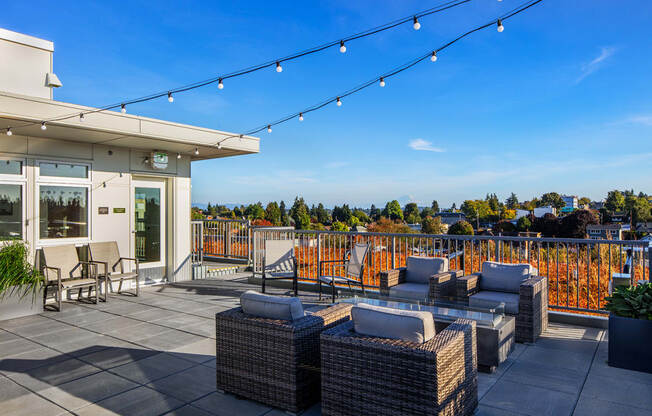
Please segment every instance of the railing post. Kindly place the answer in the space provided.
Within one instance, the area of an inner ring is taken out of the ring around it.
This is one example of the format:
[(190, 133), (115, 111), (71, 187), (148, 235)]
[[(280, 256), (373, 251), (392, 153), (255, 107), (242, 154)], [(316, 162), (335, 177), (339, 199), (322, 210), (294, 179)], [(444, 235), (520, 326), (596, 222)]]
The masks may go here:
[(495, 240), (495, 261), (497, 262), (501, 262), (502, 260), (500, 253), (501, 255), (501, 240)]
[(252, 234), (253, 238), (253, 242), (252, 255), (253, 256), (252, 267), (253, 273), (252, 273), (254, 277), (256, 276), (257, 266), (257, 244), (256, 231), (257, 230), (253, 229)]
[(395, 257), (396, 247), (396, 237), (392, 235), (391, 259), (391, 269), (395, 269), (396, 267)]
[(649, 246), (648, 249), (648, 281), (651, 282), (652, 282), (652, 246)]
[(249, 220), (248, 219), (246, 224), (247, 230), (247, 244), (248, 260), (248, 264), (251, 264), (252, 260), (252, 250), (251, 252), (252, 244), (252, 236), (251, 221)]
[(316, 231), (317, 235), (317, 258), (316, 256), (317, 263), (317, 267), (316, 280), (319, 280), (319, 278), (321, 274), (321, 266), (320, 268), (321, 260), (321, 233), (318, 231)]

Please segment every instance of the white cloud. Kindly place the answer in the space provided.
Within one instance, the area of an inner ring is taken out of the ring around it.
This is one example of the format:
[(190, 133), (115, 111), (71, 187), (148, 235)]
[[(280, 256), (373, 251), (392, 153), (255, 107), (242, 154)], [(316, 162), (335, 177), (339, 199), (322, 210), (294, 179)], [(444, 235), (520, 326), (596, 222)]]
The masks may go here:
[(628, 118), (627, 121), (628, 123), (641, 124), (645, 125), (652, 126), (652, 115), (636, 115), (638, 116), (633, 116)]
[(418, 138), (410, 141), (408, 146), (414, 150), (420, 151), (443, 152), (446, 150), (440, 148), (434, 147), (431, 142)]
[(336, 169), (344, 167), (349, 165), (350, 164), (349, 162), (339, 161), (333, 161), (335, 162), (330, 162), (324, 165), (326, 167), (324, 168), (332, 169)]
[(599, 55), (589, 62), (582, 65), (582, 70), (580, 76), (577, 78), (576, 83), (580, 82), (588, 76), (598, 70), (607, 59), (614, 55), (616, 48), (612, 47), (602, 47)]
[(286, 170), (282, 170), (263, 175), (253, 175), (235, 176), (230, 179), (231, 182), (240, 185), (272, 187), (282, 188), (289, 186), (297, 186), (297, 185), (313, 183), (317, 182), (312, 172), (307, 172)]

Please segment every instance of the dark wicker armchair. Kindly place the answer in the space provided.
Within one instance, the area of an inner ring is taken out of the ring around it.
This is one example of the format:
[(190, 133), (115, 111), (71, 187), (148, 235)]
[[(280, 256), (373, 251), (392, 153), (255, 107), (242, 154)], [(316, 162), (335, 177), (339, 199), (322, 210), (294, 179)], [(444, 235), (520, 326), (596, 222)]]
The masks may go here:
[(243, 313), (240, 307), (216, 314), (216, 372), (218, 389), (296, 413), (308, 407), (320, 399), (320, 334), (323, 330), (349, 320), (352, 306), (347, 304), (338, 304), (293, 321), (277, 320), (257, 317)]
[(415, 415), (460, 416), (473, 414), (478, 402), (477, 380), (476, 325), (475, 321), (459, 319), (450, 324), (436, 322), (436, 336), (423, 344), (400, 340), (373, 337), (354, 333), (353, 321), (346, 322), (321, 333), (322, 371), (322, 415), (348, 415), (371, 416)]
[[(448, 262), (446, 258), (410, 257), (408, 260), (408, 266), (394, 269), (380, 273), (380, 282), (379, 286), (381, 295), (399, 298), (407, 298), (426, 301), (435, 299), (440, 300), (448, 300), (454, 298), (456, 293), (455, 289), (456, 279), (464, 274), (461, 270), (448, 270)], [(411, 261), (416, 260), (422, 262), (442, 262), (443, 266), (439, 267), (435, 264), (431, 270), (440, 270), (440, 272), (432, 274), (432, 271), (428, 272), (422, 269), (421, 273), (427, 273), (423, 277), (411, 280), (408, 276), (408, 270)]]
[[(546, 277), (532, 274), (520, 283), (519, 288), (512, 293), (506, 292), (493, 292), (482, 288), (483, 273), (476, 273), (456, 279), (457, 300), (469, 302), (470, 306), (474, 306), (474, 295), (487, 298), (486, 294), (494, 294), (495, 302), (500, 301), (503, 296), (506, 301), (505, 313), (514, 316), (516, 320), (515, 338), (516, 342), (528, 342), (532, 343), (548, 328), (548, 283)], [(537, 269), (533, 269), (534, 274)]]

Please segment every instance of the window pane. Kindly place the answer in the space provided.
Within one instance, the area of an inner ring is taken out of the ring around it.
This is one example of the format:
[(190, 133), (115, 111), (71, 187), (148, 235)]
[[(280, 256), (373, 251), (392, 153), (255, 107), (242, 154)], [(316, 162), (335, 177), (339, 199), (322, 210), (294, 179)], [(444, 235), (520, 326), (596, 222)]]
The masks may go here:
[(56, 186), (48, 186), (42, 185), (40, 188), (40, 238), (63, 238), (84, 237), (88, 237), (88, 189), (84, 187)]
[(22, 168), (23, 162), (16, 160), (0, 160), (0, 174), (22, 175)]
[(135, 187), (135, 245), (136, 257), (142, 262), (155, 262), (161, 260), (161, 212), (160, 189), (155, 188)]
[(40, 171), (40, 175), (43, 176), (61, 177), (80, 178), (88, 178), (88, 166), (83, 165), (79, 165), (60, 163), (39, 163)]
[(22, 223), (23, 219), (22, 212), (22, 185), (0, 184), (0, 239), (4, 240), (11, 239), (18, 239), (22, 238)]

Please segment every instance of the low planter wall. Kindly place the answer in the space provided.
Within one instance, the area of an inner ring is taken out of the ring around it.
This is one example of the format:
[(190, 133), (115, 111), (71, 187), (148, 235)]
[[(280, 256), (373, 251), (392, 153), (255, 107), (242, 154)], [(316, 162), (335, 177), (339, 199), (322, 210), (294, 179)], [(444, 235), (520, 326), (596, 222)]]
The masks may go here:
[(30, 291), (26, 293), (27, 287), (23, 286), (14, 286), (0, 296), (0, 320), (5, 320), (43, 313), (43, 288), (35, 292)]
[(645, 372), (652, 373), (652, 321), (622, 317), (612, 314), (609, 317), (608, 363), (610, 366)]

